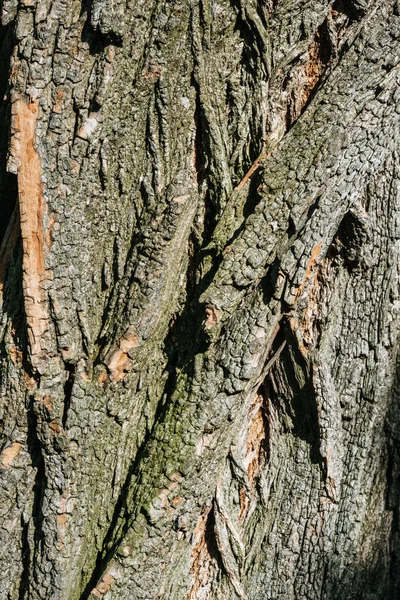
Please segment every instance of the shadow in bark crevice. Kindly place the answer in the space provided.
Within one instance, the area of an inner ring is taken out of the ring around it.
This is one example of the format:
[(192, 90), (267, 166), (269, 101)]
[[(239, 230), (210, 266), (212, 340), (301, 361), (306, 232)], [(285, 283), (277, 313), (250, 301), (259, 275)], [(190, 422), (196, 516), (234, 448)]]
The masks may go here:
[(311, 368), (297, 347), (298, 343), (289, 326), (284, 324), (284, 332), (286, 343), (266, 379), (268, 386), (268, 392), (272, 402), (278, 406), (283, 416), (284, 427), (295, 436), (303, 440), (310, 446), (310, 459), (313, 464), (319, 464), (325, 474), (325, 461), (320, 452), (321, 438), (316, 397), (311, 374)]
[(353, 21), (361, 20), (360, 19), (366, 12), (368, 8), (368, 0), (336, 0), (332, 5), (332, 10), (344, 14), (348, 17)]
[(21, 560), (22, 566), (22, 571), (19, 584), (18, 595), (18, 600), (25, 600), (29, 598), (30, 586), (31, 560), (30, 555), (31, 551), (29, 543), (29, 536), (28, 531), (29, 527), (27, 523), (26, 524), (22, 518), (21, 529), (21, 542), (22, 556)]
[(231, 0), (231, 5), (237, 12), (236, 29), (244, 42), (244, 53), (242, 62), (248, 72), (253, 76), (255, 87), (260, 76), (260, 68), (265, 77), (270, 75), (270, 67), (269, 63), (271, 50), (264, 16), (262, 11), (258, 10), (257, 13), (258, 22), (257, 24), (248, 11), (246, 11), (245, 4), (242, 0)]
[(86, 14), (87, 16), (87, 20), (84, 25), (81, 38), (83, 42), (88, 43), (91, 56), (92, 55), (96, 55), (101, 53), (110, 45), (118, 47), (121, 47), (123, 42), (122, 36), (115, 32), (110, 30), (109, 32), (104, 33), (98, 28), (94, 29), (91, 24), (92, 4), (91, 0), (83, 0), (81, 10), (81, 15)]
[(68, 416), (68, 412), (70, 408), (71, 403), (73, 386), (75, 381), (76, 371), (76, 365), (64, 362), (65, 371), (69, 374), (64, 384), (64, 403), (62, 419), (62, 425), (64, 429), (66, 428)]
[(391, 511), (393, 516), (390, 540), (388, 547), (390, 562), (390, 582), (393, 593), (393, 598), (396, 599), (400, 597), (400, 489), (400, 355), (398, 354), (396, 360), (396, 376), (393, 388), (391, 401), (387, 415), (386, 426), (388, 461), (386, 473), (387, 486), (386, 495), (385, 509)]
[(45, 468), (45, 464), (42, 445), (38, 436), (38, 420), (34, 410), (34, 400), (33, 396), (29, 396), (29, 400), (27, 408), (28, 431), (27, 442), (28, 451), (31, 457), (32, 466), (36, 469), (33, 491), (33, 501), (32, 516), (34, 528), (34, 545), (35, 543), (34, 554), (36, 555), (43, 537), (41, 526), (43, 521), (42, 506), (44, 491), (46, 489), (47, 479)]
[(398, 590), (392, 584), (385, 562), (386, 548), (382, 547), (379, 552), (377, 549), (375, 559), (370, 562), (367, 559), (364, 564), (357, 562), (350, 563), (344, 571), (337, 564), (338, 560), (338, 556), (333, 556), (333, 560), (329, 561), (325, 568), (324, 578), (321, 597), (331, 600), (398, 600)]
[(206, 247), (211, 238), (217, 223), (218, 209), (218, 205), (215, 198), (218, 198), (220, 190), (216, 189), (214, 184), (209, 175), (210, 168), (209, 161), (209, 157), (212, 156), (209, 129), (210, 128), (205, 111), (202, 107), (201, 98), (201, 86), (193, 71), (191, 78), (191, 85), (194, 89), (196, 93), (194, 120), (195, 126), (195, 168), (198, 188), (200, 192), (204, 189), (204, 196), (202, 200), (204, 205), (204, 226), (202, 234), (202, 245)]
[[(0, 132), (0, 188), (1, 192), (0, 213), (0, 248), (17, 203), (18, 194), (17, 185), (17, 176), (13, 173), (7, 172), (7, 161), (10, 141), (11, 121), (11, 103), (9, 91), (9, 85), (10, 63), (13, 50), (15, 43), (15, 27), (13, 21), (7, 25), (0, 27), (0, 54), (2, 58), (0, 62), (0, 118), (2, 125)], [(4, 265), (1, 265), (0, 270), (4, 269)]]
[(366, 264), (363, 258), (363, 247), (368, 237), (368, 230), (366, 224), (352, 212), (348, 210), (341, 221), (337, 231), (328, 250), (327, 258), (331, 260), (336, 264), (340, 261), (348, 271), (350, 273)]

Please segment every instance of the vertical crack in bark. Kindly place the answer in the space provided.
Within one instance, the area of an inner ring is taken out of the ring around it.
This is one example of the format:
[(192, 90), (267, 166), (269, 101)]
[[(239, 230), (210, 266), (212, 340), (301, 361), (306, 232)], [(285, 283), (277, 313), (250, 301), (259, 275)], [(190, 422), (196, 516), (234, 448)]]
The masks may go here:
[(400, 582), (398, 577), (400, 565), (400, 420), (399, 405), (400, 397), (399, 390), (400, 362), (398, 352), (396, 359), (397, 366), (396, 377), (391, 402), (387, 418), (386, 431), (388, 437), (387, 448), (388, 458), (387, 462), (386, 479), (387, 488), (386, 491), (385, 508), (392, 512), (392, 519), (390, 539), (388, 551), (389, 551), (390, 579), (394, 598), (398, 597), (400, 590)]
[[(371, 279), (363, 248), (369, 239), (362, 216), (349, 207), (397, 137), (396, 92), (383, 77), (397, 62), (398, 30), (389, 1), (348, 52), (349, 45), (335, 48), (342, 27), (354, 31), (367, 2), (353, 0), (344, 18), (335, 14), (345, 3), (337, 1), (328, 20), (329, 3), (261, 2), (238, 0), (193, 3), (167, 2), (104, 5), (92, 0), (90, 22), (80, 37), (86, 16), (78, 12), (60, 20), (57, 12), (70, 7), (54, 2), (47, 17), (39, 7), (16, 7), (18, 41), (13, 86), (41, 91), (40, 146), (35, 147), (38, 102), (18, 99), (14, 107), (14, 172), (18, 181), (24, 256), (23, 286), (33, 369), (40, 372), (47, 342), (47, 285), (66, 297), (50, 316), (76, 328), (80, 356), (79, 326), (71, 300), (91, 309), (89, 330), (98, 331), (103, 317), (101, 361), (106, 356), (111, 380), (83, 378), (67, 360), (68, 344), (58, 346), (67, 363), (63, 373), (49, 368), (28, 408), (28, 447), (35, 471), (33, 518), (19, 529), (23, 550), (13, 572), (23, 572), (19, 593), (58, 598), (77, 595), (91, 576), (81, 598), (97, 595), (146, 598), (156, 593), (179, 599), (187, 594), (189, 537), (200, 507), (204, 506), (192, 548), (192, 582), (189, 599), (255, 596), (314, 598), (337, 589), (358, 590), (364, 567), (355, 566), (360, 522), (375, 518), (369, 487), (375, 463), (369, 436), (381, 452), (378, 436), (396, 318), (389, 311), (398, 294), (388, 283), (395, 261), (378, 234), (378, 282)], [(55, 280), (46, 283), (43, 197), (38, 149), (50, 149), (43, 173), (49, 206), (59, 205), (59, 220), (54, 231), (54, 251), (47, 258)], [(108, 106), (103, 110), (95, 79), (101, 77), (99, 60), (94, 68), (90, 56), (122, 41)], [(8, 351), (7, 330), (3, 342), (5, 348), (4, 391), (10, 402), (21, 395), (23, 371)], [(24, 455), (24, 444), (10, 438), (1, 475), (13, 483)], [(75, 126), (72, 95), (81, 120), (94, 111), (102, 112), (93, 136)], [(206, 206), (189, 214), (184, 228), (176, 217), (187, 192), (193, 205), (199, 195)], [(102, 287), (96, 285), (98, 247), (105, 244), (109, 261)], [(338, 296), (331, 304), (324, 275), (336, 260)], [(108, 227), (112, 228), (121, 250), (112, 279)], [(188, 268), (185, 245), (197, 216), (194, 258)], [(202, 279), (195, 256), (208, 249), (207, 279)], [(335, 320), (348, 319), (340, 344), (335, 337)], [(17, 413), (13, 424), (23, 440), (25, 422)], [(388, 204), (378, 188), (375, 201), (384, 214)], [(66, 276), (64, 257), (72, 239), (70, 271)], [(198, 290), (212, 285), (216, 285), (200, 304)], [(330, 71), (341, 50), (350, 58)], [(283, 326), (272, 345), (270, 333), (277, 321)], [(199, 11), (196, 24), (187, 28), (188, 13)], [(332, 312), (330, 326), (319, 317), (324, 309)], [(186, 476), (172, 482), (171, 465)], [(184, 165), (176, 181), (171, 176), (176, 164)], [(16, 487), (17, 511), (24, 493)], [(338, 491), (342, 470), (347, 487)], [(342, 466), (341, 441), (348, 455)], [(330, 250), (331, 233), (341, 221)], [(198, 455), (195, 441), (205, 438)], [(169, 376), (163, 391), (164, 364)]]
[[(4, 240), (4, 249), (1, 250), (0, 263), (0, 282), (1, 282), (8, 258), (13, 246), (12, 243), (12, 235), (10, 235), (11, 223), (15, 219), (14, 214), (17, 203), (17, 179), (14, 173), (7, 172), (7, 158), (9, 138), (10, 118), (9, 87), (9, 79), (10, 63), (13, 46), (15, 42), (13, 24), (9, 23), (8, 25), (0, 27), (0, 53), (2, 58), (0, 66), (0, 117), (2, 121), (2, 125), (0, 133), (0, 179), (1, 191), (0, 214), (0, 249)], [(4, 239), (6, 235), (9, 239)], [(4, 254), (8, 252), (8, 257)]]
[(310, 458), (313, 462), (322, 463), (322, 457), (320, 453), (320, 428), (316, 398), (311, 374), (312, 365), (306, 357), (289, 321), (285, 319), (285, 335), (287, 344), (283, 349), (278, 361), (270, 371), (271, 393), (273, 401), (278, 405), (289, 420), (287, 422), (294, 435), (298, 436), (308, 442), (310, 446)]
[[(5, 246), (3, 251), (10, 251), (10, 244), (12, 250), (12, 231), (14, 228), (13, 223), (15, 220), (15, 212), (17, 201), (17, 177), (13, 174), (4, 172), (2, 173), (4, 180), (2, 187), (2, 201), (0, 207), (0, 247)], [(5, 267), (3, 261), (8, 261), (5, 257), (1, 262), (2, 271)]]
[[(32, 575), (31, 567), (35, 567), (35, 562), (41, 555), (41, 547), (44, 537), (42, 529), (43, 514), (42, 509), (43, 494), (47, 484), (47, 480), (43, 450), (42, 444), (37, 434), (38, 424), (38, 420), (35, 413), (33, 396), (30, 396), (28, 409), (27, 413), (28, 425), (27, 448), (31, 458), (32, 467), (36, 470), (33, 489), (33, 497), (32, 512), (29, 519), (32, 525), (34, 548), (23, 546), (23, 551), (25, 554), (25, 559), (24, 563), (25, 567), (30, 569), (29, 574), (29, 582)], [(30, 528), (28, 521), (26, 532), (27, 536)]]
[(64, 385), (64, 403), (62, 419), (62, 427), (65, 429), (67, 425), (68, 413), (71, 403), (73, 387), (75, 379), (76, 367), (68, 363), (65, 363), (65, 369), (68, 375)]
[(29, 524), (24, 522), (22, 518), (21, 529), (21, 553), (22, 551), (21, 559), (22, 569), (18, 593), (18, 600), (26, 600), (29, 598), (30, 590), (31, 562), (31, 555), (32, 549), (30, 548), (29, 535)]
[(0, 250), (0, 292), (2, 292), (7, 268), (18, 239), (20, 234), (19, 217), (18, 209), (16, 206), (10, 217), (7, 228), (4, 233), (4, 237), (1, 241)]

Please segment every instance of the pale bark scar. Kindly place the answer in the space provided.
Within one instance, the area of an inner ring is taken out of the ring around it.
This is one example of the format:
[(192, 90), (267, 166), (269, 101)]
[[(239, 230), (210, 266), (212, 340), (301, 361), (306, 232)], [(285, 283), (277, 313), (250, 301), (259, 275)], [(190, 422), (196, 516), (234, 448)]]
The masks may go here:
[[(119, 567), (114, 561), (108, 566), (106, 571), (101, 578), (95, 587), (92, 589), (91, 594), (95, 596), (100, 597), (107, 593), (110, 589), (115, 580), (119, 578), (121, 574)], [(130, 550), (129, 548), (129, 553), (124, 555), (129, 555)]]
[(97, 585), (92, 591), (92, 595), (93, 594), (97, 596), (101, 596), (108, 592), (114, 580), (114, 578), (109, 574), (105, 574)]
[(139, 341), (136, 334), (128, 328), (128, 329), (124, 334), (119, 342), (118, 347), (111, 350), (109, 354), (107, 355), (105, 363), (110, 372), (110, 379), (115, 383), (121, 381), (124, 377), (132, 360), (129, 355), (129, 352), (133, 349), (138, 347)]
[(39, 116), (39, 100), (34, 100), (29, 103), (22, 99), (18, 99), (13, 106), (14, 136), (12, 150), (18, 164), (17, 175), (21, 233), (23, 249), (23, 288), (28, 335), (33, 366), (36, 368), (42, 354), (41, 340), (48, 328), (48, 316), (43, 285), (46, 276), (44, 246), (44, 232), (43, 228), (44, 206), (42, 191), (40, 158), (35, 148), (36, 127)]
[(179, 485), (183, 480), (183, 478), (181, 474), (177, 472), (171, 476), (171, 480), (168, 485), (159, 492), (157, 497), (163, 502), (164, 509), (168, 507), (168, 497)]
[(3, 468), (8, 468), (13, 461), (19, 454), (21, 452), (22, 446), (19, 442), (13, 442), (10, 446), (3, 450), (0, 455), (1, 460), (1, 464)]

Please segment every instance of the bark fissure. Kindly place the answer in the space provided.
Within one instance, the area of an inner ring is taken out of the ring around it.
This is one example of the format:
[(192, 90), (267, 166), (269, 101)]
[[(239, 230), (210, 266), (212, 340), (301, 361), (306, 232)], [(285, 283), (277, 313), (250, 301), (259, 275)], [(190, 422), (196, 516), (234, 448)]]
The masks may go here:
[(2, 597), (8, 600), (178, 599), (396, 598), (399, 590), (399, 418), (396, 368), (399, 320), (399, 61), (400, 21), (395, 2), (258, 1), (246, 0), (116, 2), (55, 0), (50, 4), (2, 2), (0, 112), (5, 125), (0, 136), (0, 280), (0, 473)]

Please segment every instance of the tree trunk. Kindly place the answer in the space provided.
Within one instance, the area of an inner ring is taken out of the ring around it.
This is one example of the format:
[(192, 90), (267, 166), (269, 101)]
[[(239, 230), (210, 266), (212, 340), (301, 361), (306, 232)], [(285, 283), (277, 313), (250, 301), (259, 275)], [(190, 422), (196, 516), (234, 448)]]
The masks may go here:
[(400, 390), (396, 374), (399, 323), (400, 177), (400, 2), (389, 0), (116, 0), (2, 0), (0, 91), (0, 175), (1, 381), (0, 526), (1, 600), (185, 600), (400, 599), (399, 489), (400, 483)]

